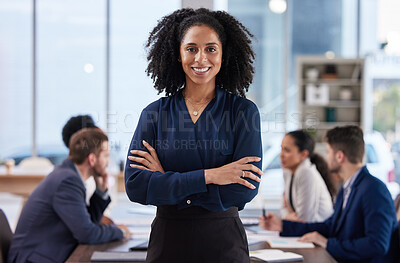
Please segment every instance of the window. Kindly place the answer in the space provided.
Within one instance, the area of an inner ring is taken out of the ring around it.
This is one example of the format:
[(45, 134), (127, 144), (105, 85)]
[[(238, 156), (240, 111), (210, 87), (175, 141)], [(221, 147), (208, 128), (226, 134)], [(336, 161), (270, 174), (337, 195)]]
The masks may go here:
[(162, 17), (171, 13), (181, 7), (181, 0), (176, 0), (160, 1), (156, 0), (140, 1), (121, 0), (112, 2), (111, 11), (111, 101), (111, 110), (109, 114), (109, 126), (108, 133), (113, 151), (116, 158), (121, 161), (126, 159), (126, 155), (134, 132), (142, 110), (149, 104), (161, 97), (153, 86), (152, 80), (146, 74), (147, 61), (144, 47), (150, 31), (153, 29), (157, 22)]
[(16, 153), (18, 151), (23, 151), (30, 154), (31, 150), (32, 134), (32, 56), (31, 50), (32, 44), (32, 36), (31, 32), (32, 24), (32, 19), (31, 14), (32, 8), (30, 0), (1, 0), (0, 3), (0, 112), (0, 158)]
[(64, 1), (40, 0), (37, 6), (37, 94), (37, 119), (38, 151), (41, 147), (49, 145), (58, 145), (62, 148), (61, 132), (63, 125), (71, 116), (83, 113), (90, 113), (101, 127), (103, 125), (101, 116), (105, 115), (105, 43), (106, 39), (105, 30), (105, 21), (106, 8), (105, 1), (84, 1), (72, 0)]
[[(110, 97), (106, 98), (106, 13), (107, 9), (106, 2), (92, 0), (84, 1), (70, 0), (64, 1), (36, 0), (37, 38), (37, 144), (38, 154), (50, 158), (58, 163), (66, 150), (61, 139), (61, 130), (66, 121), (72, 116), (80, 114), (90, 114), (100, 127), (108, 132), (114, 155), (117, 160), (124, 160), (132, 136), (142, 109), (151, 102), (159, 98), (150, 78), (146, 75), (145, 70), (147, 64), (144, 46), (150, 31), (161, 17), (168, 14), (181, 7), (181, 0), (155, 1), (110, 1), (111, 50), (110, 55)], [(0, 157), (12, 157), (20, 159), (30, 156), (32, 140), (32, 49), (33, 45), (32, 28), (33, 0), (0, 0), (0, 122)], [(110, 100), (110, 112), (106, 112), (106, 100)]]
[(281, 163), (279, 154), (277, 155), (276, 155), (269, 165), (268, 164), (267, 170), (270, 169), (281, 169)]
[(379, 163), (379, 158), (374, 148), (371, 144), (366, 144), (366, 155), (367, 159), (366, 162), (369, 163)]

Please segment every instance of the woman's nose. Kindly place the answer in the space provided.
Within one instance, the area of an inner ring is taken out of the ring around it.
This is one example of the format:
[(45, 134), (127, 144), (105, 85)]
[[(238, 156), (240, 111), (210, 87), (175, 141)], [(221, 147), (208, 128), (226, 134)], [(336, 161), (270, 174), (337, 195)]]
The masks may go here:
[(196, 55), (195, 59), (197, 62), (201, 62), (208, 59), (207, 58), (207, 57), (205, 52), (203, 51), (199, 51)]

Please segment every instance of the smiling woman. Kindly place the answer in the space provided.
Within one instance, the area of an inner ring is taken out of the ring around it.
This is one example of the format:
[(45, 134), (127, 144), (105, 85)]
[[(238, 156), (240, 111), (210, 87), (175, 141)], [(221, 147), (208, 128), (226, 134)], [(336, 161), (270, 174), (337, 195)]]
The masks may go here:
[(182, 67), (186, 76), (186, 85), (199, 85), (206, 84), (215, 86), (215, 79), (221, 67), (222, 57), (222, 45), (216, 32), (211, 28), (202, 24), (201, 26), (194, 26), (188, 30), (181, 44), (180, 51), (180, 59), (182, 63)]
[(253, 66), (254, 54), (251, 47), (251, 35), (243, 25), (227, 13), (219, 11), (213, 12), (206, 9), (181, 9), (163, 18), (150, 34), (147, 45), (149, 49), (147, 73), (153, 78), (155, 87), (160, 93), (165, 91), (167, 96), (150, 104), (143, 111), (131, 143), (125, 174), (126, 189), (128, 197), (135, 202), (157, 206), (157, 216), (153, 222), (146, 262), (249, 262), (246, 234), (237, 213), (257, 194), (261, 172), (261, 156), (260, 115), (254, 103), (243, 97), (253, 79)]

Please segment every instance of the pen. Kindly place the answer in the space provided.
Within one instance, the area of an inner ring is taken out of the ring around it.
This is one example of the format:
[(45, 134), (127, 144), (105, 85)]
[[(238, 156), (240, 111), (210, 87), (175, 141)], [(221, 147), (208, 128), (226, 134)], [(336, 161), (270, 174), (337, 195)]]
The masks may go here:
[(262, 208), (262, 216), (265, 217), (266, 216), (266, 212), (265, 208)]

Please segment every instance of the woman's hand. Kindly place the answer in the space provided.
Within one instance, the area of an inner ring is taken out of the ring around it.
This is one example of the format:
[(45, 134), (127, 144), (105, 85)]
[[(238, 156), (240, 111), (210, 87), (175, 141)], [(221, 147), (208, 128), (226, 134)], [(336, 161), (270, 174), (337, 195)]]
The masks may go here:
[(159, 160), (156, 152), (154, 148), (149, 144), (145, 141), (143, 139), (143, 145), (147, 148), (150, 153), (146, 152), (147, 151), (135, 150), (131, 150), (130, 152), (131, 154), (141, 156), (141, 157), (132, 156), (128, 156), (128, 159), (135, 162), (140, 163), (143, 165), (130, 164), (130, 167), (135, 168), (142, 169), (140, 170), (158, 171), (162, 173), (166, 173), (165, 172)]
[(282, 232), (282, 220), (276, 214), (272, 213), (269, 213), (265, 216), (260, 216), (259, 219), (259, 225), (261, 229), (272, 231), (277, 231)]
[(245, 157), (241, 159), (218, 168), (210, 169), (205, 170), (205, 178), (206, 184), (211, 184), (224, 185), (236, 183), (241, 184), (251, 189), (255, 189), (255, 186), (243, 178), (248, 178), (260, 183), (261, 179), (252, 173), (253, 172), (262, 176), (263, 172), (259, 168), (254, 165), (248, 163), (254, 162), (258, 162), (262, 159), (259, 157)]
[(286, 215), (284, 219), (286, 220), (300, 222), (305, 222), (299, 218), (298, 217), (296, 212), (292, 212), (290, 213), (287, 215)]

